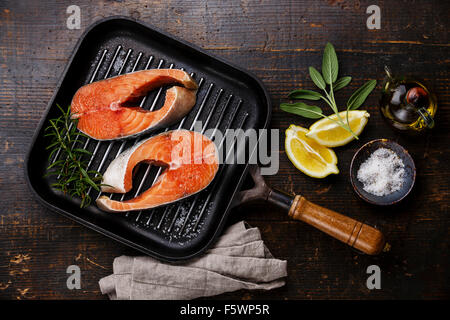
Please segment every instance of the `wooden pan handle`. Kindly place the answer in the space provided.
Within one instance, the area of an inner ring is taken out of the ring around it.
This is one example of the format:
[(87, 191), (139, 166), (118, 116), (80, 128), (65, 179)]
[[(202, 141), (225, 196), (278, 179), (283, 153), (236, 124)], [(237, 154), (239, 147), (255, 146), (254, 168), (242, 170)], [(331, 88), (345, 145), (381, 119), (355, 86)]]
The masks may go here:
[(369, 255), (375, 255), (380, 253), (384, 249), (385, 241), (383, 234), (378, 230), (374, 228), (348, 217), (310, 202), (301, 196), (296, 195), (289, 211), (289, 215), (294, 219), (303, 221), (339, 240)]

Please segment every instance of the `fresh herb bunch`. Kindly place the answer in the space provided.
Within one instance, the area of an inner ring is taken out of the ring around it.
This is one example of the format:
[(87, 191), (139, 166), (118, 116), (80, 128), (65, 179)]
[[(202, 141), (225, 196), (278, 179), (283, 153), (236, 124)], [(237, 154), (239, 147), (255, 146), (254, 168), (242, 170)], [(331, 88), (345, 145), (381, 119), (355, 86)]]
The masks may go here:
[(61, 110), (62, 115), (56, 118), (49, 120), (50, 125), (45, 128), (45, 137), (51, 137), (51, 142), (46, 148), (49, 152), (48, 161), (50, 162), (53, 156), (57, 157), (54, 162), (47, 167), (47, 173), (43, 176), (57, 176), (56, 182), (51, 184), (52, 187), (72, 197), (79, 197), (81, 201), (80, 207), (88, 207), (92, 200), (88, 193), (88, 191), (91, 187), (100, 192), (102, 176), (99, 172), (93, 170), (87, 171), (83, 168), (87, 168), (87, 163), (83, 158), (84, 155), (92, 156), (92, 153), (77, 146), (81, 142), (79, 137), (84, 137), (89, 138), (85, 134), (77, 130), (77, 121), (70, 118), (70, 105), (66, 111), (58, 105), (56, 106)]
[[(338, 79), (338, 59), (334, 48), (331, 43), (327, 43), (324, 51), (322, 65), (322, 75), (318, 70), (313, 67), (309, 67), (309, 73), (312, 80), (316, 86), (324, 91), (325, 96), (315, 91), (301, 89), (292, 91), (288, 96), (291, 99), (318, 100), (322, 99), (328, 104), (336, 115), (336, 120), (324, 115), (322, 110), (319, 106), (308, 105), (302, 102), (292, 103), (283, 103), (279, 106), (284, 111), (302, 116), (311, 119), (326, 118), (334, 122), (352, 134), (357, 139), (357, 135), (350, 129), (348, 118), (348, 111), (357, 109), (363, 104), (367, 97), (376, 86), (376, 80), (370, 80), (353, 93), (347, 102), (347, 110), (345, 123), (339, 113), (338, 108), (334, 96), (334, 92), (343, 88), (349, 84), (352, 78), (348, 76), (342, 77)], [(326, 89), (329, 84), (329, 90)]]

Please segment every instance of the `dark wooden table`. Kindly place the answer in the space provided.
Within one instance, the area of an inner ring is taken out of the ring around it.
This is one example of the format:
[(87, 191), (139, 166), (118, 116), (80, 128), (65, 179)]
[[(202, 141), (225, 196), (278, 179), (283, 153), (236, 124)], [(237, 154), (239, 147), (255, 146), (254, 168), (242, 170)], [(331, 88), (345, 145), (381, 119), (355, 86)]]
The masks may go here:
[[(281, 148), (279, 173), (265, 178), (271, 186), (304, 195), (314, 202), (376, 226), (385, 231), (392, 250), (377, 257), (361, 255), (301, 222), (291, 221), (285, 213), (265, 205), (250, 205), (234, 210), (230, 223), (242, 219), (260, 228), (266, 243), (276, 257), (288, 260), (287, 286), (268, 292), (241, 291), (222, 295), (216, 299), (423, 299), (448, 298), (450, 289), (449, 239), (449, 180), (450, 176), (449, 135), (450, 118), (449, 103), (449, 3), (445, 1), (264, 1), (100, 1), (76, 1), (81, 10), (81, 29), (72, 31), (66, 27), (68, 1), (10, 1), (0, 2), (0, 249), (0, 299), (106, 299), (99, 291), (98, 280), (112, 272), (112, 260), (119, 255), (135, 255), (139, 253), (43, 208), (33, 197), (26, 184), (23, 165), (32, 136), (52, 94), (76, 42), (86, 27), (104, 17), (120, 14), (133, 17), (154, 25), (251, 71), (262, 80), (270, 92), (274, 106), (271, 127), (281, 129), (281, 142), (288, 124), (311, 125), (310, 121), (281, 112), (278, 105), (293, 88), (314, 88), (308, 76), (308, 65), (320, 67), (323, 47), (328, 40), (335, 45), (339, 59), (341, 75), (352, 75), (352, 83), (338, 93), (338, 100), (344, 103), (349, 94), (368, 79), (379, 79), (377, 88), (363, 106), (372, 114), (360, 140), (336, 149), (341, 174), (324, 179), (311, 179), (295, 169)], [(374, 207), (359, 200), (351, 188), (348, 173), (352, 155), (365, 142), (380, 137), (394, 139), (409, 150), (417, 165), (417, 183), (411, 195), (399, 205), (385, 208)], [(390, 65), (396, 73), (414, 75), (426, 81), (435, 90), (439, 103), (435, 129), (416, 138), (409, 138), (390, 129), (383, 121), (377, 108), (384, 64)], [(66, 268), (72, 264), (80, 266), (82, 275), (81, 290), (68, 290)], [(366, 268), (374, 264), (382, 268), (381, 290), (368, 290)], [(381, 30), (368, 30), (366, 7), (376, 3), (381, 9)]]

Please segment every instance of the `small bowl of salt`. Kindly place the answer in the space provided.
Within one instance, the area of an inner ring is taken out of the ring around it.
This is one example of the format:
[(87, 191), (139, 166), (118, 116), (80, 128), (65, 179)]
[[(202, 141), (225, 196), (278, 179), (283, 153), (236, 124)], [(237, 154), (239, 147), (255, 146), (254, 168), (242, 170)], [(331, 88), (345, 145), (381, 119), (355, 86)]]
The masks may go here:
[(364, 145), (357, 151), (353, 157), (350, 168), (350, 179), (355, 192), (364, 200), (372, 204), (381, 205), (389, 205), (397, 203), (406, 197), (413, 187), (416, 175), (416, 171), (414, 161), (407, 151), (401, 146), (395, 142), (385, 139), (377, 139), (369, 142)]

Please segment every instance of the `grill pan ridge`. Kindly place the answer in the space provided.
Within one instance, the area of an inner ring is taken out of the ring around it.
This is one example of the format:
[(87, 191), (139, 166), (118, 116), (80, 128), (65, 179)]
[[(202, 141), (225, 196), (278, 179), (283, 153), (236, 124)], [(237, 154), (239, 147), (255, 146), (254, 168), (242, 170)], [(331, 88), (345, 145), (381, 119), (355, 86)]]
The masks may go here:
[[(144, 138), (169, 130), (182, 128), (203, 132), (214, 140), (217, 130), (236, 129), (266, 129), (270, 119), (272, 106), (268, 93), (260, 81), (248, 72), (241, 69), (194, 46), (146, 24), (120, 16), (100, 20), (87, 29), (78, 42), (45, 113), (38, 126), (27, 155), (25, 168), (28, 185), (39, 200), (47, 207), (88, 227), (151, 256), (167, 261), (176, 261), (192, 258), (207, 249), (221, 232), (235, 197), (248, 171), (248, 164), (221, 164), (215, 179), (205, 190), (187, 198), (159, 208), (123, 214), (102, 212), (94, 203), (86, 208), (80, 208), (78, 201), (53, 190), (50, 186), (52, 179), (43, 178), (46, 167), (60, 156), (58, 151), (53, 159), (47, 160), (45, 150), (48, 140), (43, 135), (43, 129), (49, 119), (59, 116), (57, 105), (68, 106), (76, 90), (84, 84), (125, 73), (149, 68), (178, 68), (190, 73), (199, 84), (196, 105), (184, 119), (168, 128), (129, 140), (101, 141), (81, 137), (84, 148), (92, 152), (93, 156), (88, 162), (88, 170), (97, 170), (104, 173), (110, 162), (121, 152)], [(145, 164), (139, 167), (133, 179), (133, 189), (125, 195), (107, 195), (117, 200), (124, 200), (134, 197), (151, 186), (162, 172), (162, 168)], [(148, 110), (155, 110), (163, 104), (165, 87), (149, 93), (141, 102), (140, 106)], [(240, 150), (226, 154), (222, 149), (224, 142), (222, 138), (215, 141), (225, 160), (235, 156)], [(91, 188), (88, 192), (94, 200), (99, 194)], [(202, 122), (201, 129), (194, 125), (197, 120)]]

